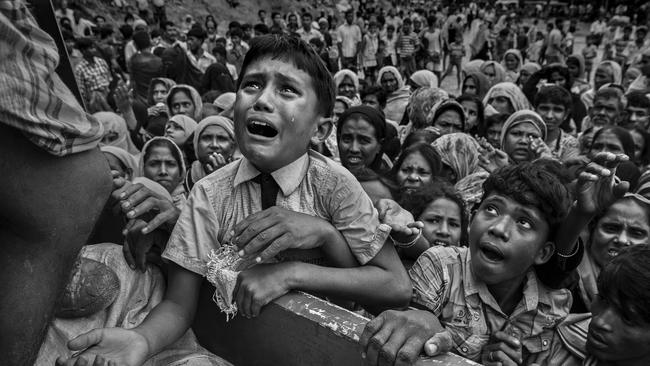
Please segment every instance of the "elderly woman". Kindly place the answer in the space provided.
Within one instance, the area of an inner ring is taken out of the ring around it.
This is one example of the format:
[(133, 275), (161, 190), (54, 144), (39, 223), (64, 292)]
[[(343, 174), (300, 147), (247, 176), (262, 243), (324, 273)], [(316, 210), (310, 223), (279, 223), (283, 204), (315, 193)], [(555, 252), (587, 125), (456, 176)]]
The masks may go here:
[(403, 79), (397, 68), (390, 66), (386, 66), (379, 70), (377, 80), (377, 84), (382, 86), (387, 96), (386, 106), (384, 109), (384, 113), (387, 119), (394, 121), (401, 121), (403, 117), (411, 94), (410, 87), (405, 84)]
[(613, 61), (602, 61), (597, 67), (592, 81), (593, 87), (589, 90), (581, 95), (581, 99), (587, 109), (593, 107), (594, 99), (596, 92), (602, 87), (608, 84), (622, 85), (622, 81), (623, 75), (621, 66), (617, 63)]
[(193, 162), (185, 180), (186, 189), (189, 192), (195, 183), (199, 180), (225, 165), (233, 161), (233, 157), (236, 150), (236, 142), (234, 134), (234, 125), (233, 121), (225, 117), (219, 116), (210, 116), (201, 121), (195, 130), (193, 142), (197, 160)]
[(356, 101), (360, 103), (359, 92), (359, 80), (357, 75), (351, 70), (347, 69), (343, 69), (334, 74), (333, 79), (335, 84), (336, 90), (337, 95), (344, 96), (348, 98), (353, 101)]
[(515, 84), (511, 82), (504, 82), (495, 85), (489, 90), (484, 99), (483, 102), (485, 106), (491, 105), (499, 113), (511, 114), (517, 111), (525, 109), (530, 109), (530, 103), (520, 88)]
[(523, 58), (520, 51), (517, 49), (508, 49), (505, 53), (503, 58), (502, 65), (505, 69), (505, 81), (516, 83), (519, 77), (521, 68), (523, 64)]

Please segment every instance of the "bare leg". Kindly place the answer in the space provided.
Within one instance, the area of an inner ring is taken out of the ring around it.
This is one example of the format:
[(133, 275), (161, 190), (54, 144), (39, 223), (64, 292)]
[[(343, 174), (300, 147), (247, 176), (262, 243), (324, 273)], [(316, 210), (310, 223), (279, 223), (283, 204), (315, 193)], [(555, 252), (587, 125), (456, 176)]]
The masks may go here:
[(35, 360), (53, 312), (58, 297), (68, 280), (71, 268), (80, 248), (85, 244), (108, 197), (112, 186), (109, 168), (105, 159), (98, 149), (64, 157), (55, 157), (45, 152), (30, 142), (16, 130), (0, 123), (0, 169), (4, 175), (0, 182), (0, 251), (0, 327), (2, 335), (0, 339), (0, 352), (3, 356), (2, 365), (31, 365)]

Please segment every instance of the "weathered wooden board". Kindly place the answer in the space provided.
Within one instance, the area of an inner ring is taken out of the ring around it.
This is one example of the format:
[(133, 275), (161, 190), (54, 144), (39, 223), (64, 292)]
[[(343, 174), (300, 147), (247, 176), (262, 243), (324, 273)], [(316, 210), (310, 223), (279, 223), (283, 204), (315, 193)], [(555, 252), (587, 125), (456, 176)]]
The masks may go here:
[[(258, 318), (248, 319), (238, 316), (228, 322), (212, 301), (213, 288), (209, 283), (205, 282), (201, 292), (197, 314), (193, 328), (201, 344), (209, 350), (239, 366), (296, 366), (363, 365), (358, 340), (368, 319), (313, 296), (299, 292), (292, 292), (276, 300), (264, 308)], [(432, 358), (423, 358), (418, 361), (417, 366), (443, 365), (454, 366), (478, 365), (455, 354), (446, 354)]]

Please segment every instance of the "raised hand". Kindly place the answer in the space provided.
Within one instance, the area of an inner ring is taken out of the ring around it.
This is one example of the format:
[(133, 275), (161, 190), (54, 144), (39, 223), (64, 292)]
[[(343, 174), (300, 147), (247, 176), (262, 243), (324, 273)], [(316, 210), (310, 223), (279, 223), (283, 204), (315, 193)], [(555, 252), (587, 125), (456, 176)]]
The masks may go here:
[(577, 202), (576, 209), (583, 214), (593, 216), (607, 208), (614, 202), (625, 194), (629, 188), (629, 183), (619, 181), (615, 177), (616, 169), (621, 162), (629, 160), (627, 156), (623, 154), (615, 154), (607, 152), (597, 153), (592, 162), (588, 164), (585, 170), (579, 174), (576, 190), (576, 196)]
[(482, 137), (477, 140), (480, 146), (479, 151), (479, 166), (486, 170), (487, 172), (491, 173), (498, 169), (503, 167), (509, 165), (509, 160), (507, 154), (503, 151), (499, 149), (494, 148), (485, 138)]

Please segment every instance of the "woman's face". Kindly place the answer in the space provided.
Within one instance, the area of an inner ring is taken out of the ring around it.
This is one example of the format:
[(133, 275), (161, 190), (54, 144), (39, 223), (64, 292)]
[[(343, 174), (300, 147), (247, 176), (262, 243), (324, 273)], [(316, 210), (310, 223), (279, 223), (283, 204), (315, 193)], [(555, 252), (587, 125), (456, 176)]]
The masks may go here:
[(507, 54), (505, 57), (505, 65), (507, 69), (512, 71), (516, 70), (519, 65), (519, 64), (518, 60), (516, 56), (512, 54)]
[(414, 152), (406, 157), (403, 161), (397, 173), (396, 178), (397, 182), (401, 188), (412, 189), (420, 188), (425, 185), (431, 183), (433, 176), (432, 170), (429, 164), (420, 152)]
[(120, 177), (130, 180), (131, 173), (118, 158), (114, 155), (108, 152), (103, 152), (103, 153), (109, 164), (111, 171), (117, 171)]
[(610, 152), (614, 154), (624, 154), (624, 149), (623, 144), (615, 134), (609, 131), (605, 131), (598, 136), (591, 146), (590, 153), (590, 158), (594, 158), (597, 153), (602, 152)]
[(349, 76), (345, 76), (341, 82), (338, 87), (338, 95), (340, 95), (348, 97), (348, 98), (353, 99), (356, 95), (356, 89), (353, 81)]
[(581, 77), (580, 73), (580, 69), (578, 63), (574, 61), (569, 61), (568, 60), (567, 65), (570, 75), (574, 77), (575, 78), (579, 78)]
[(475, 80), (473, 78), (469, 77), (468, 78), (467, 77), (463, 86), (463, 94), (473, 95), (477, 96), (478, 92)]
[(613, 76), (613, 72), (610, 66), (606, 65), (602, 65), (597, 68), (595, 73), (594, 78), (595, 89), (597, 90), (604, 85), (608, 83), (614, 83)]
[(172, 193), (182, 180), (180, 162), (175, 159), (168, 146), (157, 146), (152, 148), (144, 164), (144, 176), (160, 184), (168, 190), (168, 192)]
[(336, 123), (343, 112), (347, 109), (345, 104), (343, 102), (339, 101), (335, 101), (333, 112), (335, 121)]
[(644, 244), (648, 244), (649, 240), (650, 228), (648, 213), (639, 203), (631, 199), (626, 199), (615, 203), (608, 209), (606, 213), (597, 223), (591, 235), (591, 242), (589, 250), (593, 260), (602, 268), (613, 258), (617, 256), (620, 250), (630, 245)]
[(559, 72), (552, 72), (549, 82), (561, 87), (565, 87), (566, 82), (566, 78)]
[(181, 146), (184, 144), (187, 138), (184, 128), (173, 120), (169, 120), (166, 124), (165, 129), (165, 134), (164, 136), (169, 138), (173, 140), (176, 145)]
[(632, 83), (638, 76), (636, 72), (628, 70), (625, 74), (623, 80), (623, 86), (626, 91)]
[(165, 103), (167, 96), (168, 90), (166, 86), (162, 83), (156, 83), (153, 89), (152, 98), (155, 104), (161, 103)]
[(352, 171), (353, 170), (365, 167), (370, 167), (377, 157), (381, 150), (381, 145), (376, 136), (376, 131), (373, 125), (362, 118), (356, 119), (347, 119), (342, 125), (338, 144), (339, 148), (341, 162), (343, 166)]
[(466, 100), (461, 103), (465, 111), (467, 118), (466, 125), (467, 123), (466, 130), (470, 130), (477, 125), (478, 111), (478, 107), (476, 103), (470, 100)]
[(494, 107), (497, 111), (499, 113), (506, 114), (510, 114), (514, 113), (514, 108), (512, 104), (509, 99), (503, 96), (498, 96), (493, 98), (492, 98), (487, 102)]
[(182, 91), (179, 91), (174, 93), (173, 97), (171, 99), (171, 111), (172, 115), (182, 114), (194, 119), (195, 107), (193, 102), (189, 95)]
[(417, 219), (425, 224), (421, 232), (428, 241), (430, 245), (453, 246), (459, 246), (461, 235), (461, 210), (457, 203), (447, 198), (441, 197), (431, 202)]
[(494, 65), (487, 65), (482, 71), (484, 74), (489, 80), (491, 84), (494, 84), (494, 80), (496, 76), (496, 73)]
[(397, 79), (393, 73), (391, 72), (385, 72), (382, 74), (381, 81), (381, 85), (384, 89), (387, 94), (389, 94), (393, 92), (398, 89), (398, 83)]
[(210, 125), (203, 130), (198, 140), (197, 153), (198, 158), (201, 163), (205, 164), (210, 162), (209, 157), (212, 154), (221, 154), (227, 162), (231, 158), (235, 148), (235, 141), (231, 138), (223, 127), (214, 125)]
[(433, 127), (437, 128), (442, 136), (447, 134), (461, 132), (463, 131), (463, 126), (462, 119), (457, 110), (448, 109), (439, 115), (433, 123)]
[(515, 162), (518, 163), (532, 160), (533, 156), (530, 148), (530, 140), (541, 137), (538, 129), (531, 123), (524, 122), (516, 125), (508, 130), (506, 134), (503, 149), (506, 154)]

